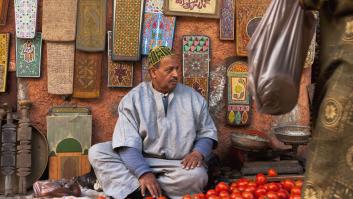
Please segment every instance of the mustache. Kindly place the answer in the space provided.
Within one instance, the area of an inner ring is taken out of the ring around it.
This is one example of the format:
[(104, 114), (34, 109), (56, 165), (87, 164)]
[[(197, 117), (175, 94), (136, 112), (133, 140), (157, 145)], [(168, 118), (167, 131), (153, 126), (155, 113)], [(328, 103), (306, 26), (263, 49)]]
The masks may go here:
[(177, 82), (178, 80), (178, 78), (173, 78), (169, 81), (172, 82)]

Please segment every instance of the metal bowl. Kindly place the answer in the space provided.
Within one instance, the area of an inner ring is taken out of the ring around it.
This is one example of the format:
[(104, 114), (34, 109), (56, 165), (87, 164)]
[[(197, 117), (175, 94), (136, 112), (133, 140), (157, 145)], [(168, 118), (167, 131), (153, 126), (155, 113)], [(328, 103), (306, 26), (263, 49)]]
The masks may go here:
[(293, 125), (281, 125), (283, 126), (278, 126), (273, 128), (273, 131), (277, 138), (279, 140), (287, 144), (305, 144), (309, 142), (310, 135), (311, 135), (309, 126)]
[(269, 140), (265, 138), (258, 135), (250, 134), (245, 133), (247, 132), (233, 132), (231, 136), (232, 146), (238, 149), (246, 151), (261, 151), (266, 149), (269, 148)]

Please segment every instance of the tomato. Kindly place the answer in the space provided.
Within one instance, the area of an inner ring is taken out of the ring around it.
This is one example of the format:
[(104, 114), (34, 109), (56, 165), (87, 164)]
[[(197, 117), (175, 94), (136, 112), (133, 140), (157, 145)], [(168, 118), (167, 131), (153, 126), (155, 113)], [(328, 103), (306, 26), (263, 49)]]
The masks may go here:
[(283, 186), (287, 191), (291, 191), (291, 189), (295, 186), (294, 181), (289, 179), (284, 179), (286, 180), (281, 181), (281, 183)]
[[(182, 197), (182, 199), (192, 199), (192, 197), (190, 195), (185, 195)], [(149, 198), (148, 199), (153, 199), (153, 197)], [(146, 198), (147, 199), (147, 198)]]
[(231, 186), (230, 188), (230, 192), (239, 192), (238, 188), (234, 186)]
[(240, 185), (239, 187), (238, 185), (238, 190), (241, 192), (245, 190), (246, 189), (246, 185)]
[(248, 184), (250, 182), (248, 181), (241, 181), (237, 182), (237, 184), (238, 188), (240, 186), (244, 186)]
[(268, 169), (267, 173), (268, 171), (268, 175), (269, 177), (273, 177), (278, 176), (278, 174), (276, 170), (272, 168)]
[(263, 188), (267, 191), (269, 191), (269, 185), (271, 184), (267, 183), (263, 185)]
[(290, 195), (289, 199), (301, 199), (301, 195)]
[(228, 191), (229, 189), (228, 183), (227, 185), (225, 182), (219, 182), (216, 186), (215, 191), (218, 193), (222, 191)]
[(268, 199), (279, 199), (279, 198), (276, 192), (271, 191), (267, 193), (266, 196)]
[(168, 199), (164, 196), (161, 196), (156, 199)]
[(296, 180), (295, 182), (295, 186), (300, 187), (304, 186), (303, 185), (303, 181), (301, 180)]
[(105, 199), (107, 198), (103, 195), (99, 195), (99, 197), (98, 195), (96, 199)]
[(198, 193), (197, 195), (199, 199), (205, 199), (205, 194), (201, 193)]
[(289, 197), (289, 192), (288, 194), (287, 190), (283, 189), (280, 189), (277, 193), (277, 194), (279, 198), (280, 199), (288, 199)]
[(237, 180), (240, 182), (247, 182), (251, 181), (247, 178), (241, 178)]
[(256, 188), (257, 184), (253, 181), (249, 181), (247, 185), (250, 186), (255, 186)]
[(254, 199), (255, 198), (253, 194), (251, 192), (245, 191), (241, 193), (243, 194), (242, 195), (244, 199)]
[(253, 193), (254, 193), (256, 189), (256, 185), (254, 186), (248, 186), (250, 185), (246, 186), (245, 190), (243, 191), (247, 191)]
[(235, 195), (231, 195), (230, 198), (233, 199), (244, 199), (242, 195), (241, 194), (237, 194)]
[(260, 173), (258, 174), (257, 174), (255, 179), (257, 179), (255, 181), (258, 186), (261, 185), (268, 183), (267, 182), (267, 178), (264, 174)]
[(208, 199), (220, 199), (220, 197), (215, 195), (211, 195)]
[(243, 198), (242, 195), (242, 193), (241, 192), (235, 193), (233, 192), (230, 196), (231, 199), (236, 199)]
[(283, 185), (280, 183), (276, 183), (279, 188), (280, 189), (284, 189)]
[(219, 194), (220, 197), (229, 197), (229, 195), (228, 191), (221, 191)]
[(257, 198), (259, 199), (267, 199), (269, 198), (265, 195), (261, 195), (261, 196)]
[(216, 195), (217, 195), (217, 192), (213, 189), (211, 189), (207, 191), (206, 196), (207, 199), (211, 196)]
[(194, 194), (190, 197), (192, 197), (192, 199), (205, 199), (205, 195), (202, 193), (197, 193), (199, 194)]
[(269, 183), (268, 186), (268, 190), (271, 191), (276, 192), (280, 189), (279, 188), (276, 183)]
[(293, 187), (291, 190), (291, 195), (301, 195), (301, 188), (299, 187)]
[(259, 188), (255, 190), (255, 196), (259, 197), (266, 194), (268, 192), (263, 188)]

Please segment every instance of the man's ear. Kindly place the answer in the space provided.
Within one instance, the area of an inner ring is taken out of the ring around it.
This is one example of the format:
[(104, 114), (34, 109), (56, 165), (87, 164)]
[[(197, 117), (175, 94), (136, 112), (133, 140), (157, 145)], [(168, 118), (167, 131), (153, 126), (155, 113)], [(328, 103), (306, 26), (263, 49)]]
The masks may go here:
[(156, 68), (155, 67), (151, 67), (149, 70), (149, 73), (151, 77), (151, 79), (155, 79), (156, 75)]

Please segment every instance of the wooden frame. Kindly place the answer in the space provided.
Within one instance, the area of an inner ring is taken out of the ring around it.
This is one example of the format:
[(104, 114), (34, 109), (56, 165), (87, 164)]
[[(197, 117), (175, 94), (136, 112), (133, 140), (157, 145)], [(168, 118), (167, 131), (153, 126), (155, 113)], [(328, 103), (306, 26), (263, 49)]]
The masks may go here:
[[(196, 17), (209, 18), (216, 18), (216, 19), (220, 18), (220, 1), (222, 0), (208, 0), (202, 1), (207, 5), (206, 3), (211, 3), (212, 8), (210, 8), (214, 11), (207, 10), (209, 11), (202, 11), (202, 9), (197, 9), (196, 7), (196, 11), (192, 10), (193, 9), (194, 9), (196, 5), (199, 5), (203, 2), (200, 0), (198, 0), (191, 3), (195, 3), (193, 8), (183, 8), (183, 5), (180, 5), (180, 3), (177, 3), (176, 0), (165, 0), (164, 2), (164, 6), (163, 10), (165, 15), (182, 16)], [(190, 6), (190, 0), (184, 0), (181, 2), (185, 3), (184, 6)]]

